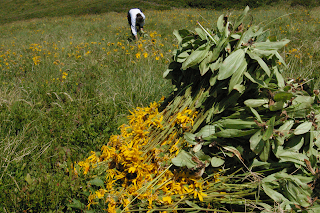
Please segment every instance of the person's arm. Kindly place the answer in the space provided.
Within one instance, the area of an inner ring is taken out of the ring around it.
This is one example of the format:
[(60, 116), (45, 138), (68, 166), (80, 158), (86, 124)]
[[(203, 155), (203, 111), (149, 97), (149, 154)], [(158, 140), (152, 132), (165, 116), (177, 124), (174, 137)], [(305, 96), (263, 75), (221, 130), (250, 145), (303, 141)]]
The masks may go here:
[(141, 12), (142, 18), (143, 16), (143, 21), (140, 25), (140, 29), (143, 33), (144, 31), (143, 27), (145, 23), (145, 18), (146, 18), (144, 14)]
[(136, 15), (135, 14), (131, 14), (131, 29), (132, 33), (137, 41), (138, 39), (137, 35), (136, 22), (136, 16), (135, 18)]

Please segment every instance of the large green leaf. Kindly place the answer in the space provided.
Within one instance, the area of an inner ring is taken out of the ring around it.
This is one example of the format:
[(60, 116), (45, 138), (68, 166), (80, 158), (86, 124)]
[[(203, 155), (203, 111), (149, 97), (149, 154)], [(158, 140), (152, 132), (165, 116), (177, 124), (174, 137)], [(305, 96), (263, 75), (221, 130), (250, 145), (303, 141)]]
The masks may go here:
[(179, 43), (182, 41), (183, 37), (187, 37), (186, 36), (191, 34), (190, 31), (186, 30), (187, 29), (183, 29), (181, 30), (174, 30), (173, 33), (177, 39)]
[(207, 55), (201, 63), (200, 62), (199, 68), (201, 76), (205, 75), (210, 68), (209, 63), (210, 62), (213, 55), (213, 52), (211, 51), (209, 51)]
[(267, 42), (257, 42), (253, 44), (255, 45), (253, 45), (256, 49), (265, 50), (277, 50), (283, 47), (291, 41), (287, 39), (282, 39), (281, 41), (275, 42), (265, 41)]
[(270, 32), (269, 30), (263, 31), (263, 30), (261, 27), (258, 32), (255, 33), (255, 36), (257, 36), (256, 40), (254, 41), (259, 42), (265, 42), (268, 38), (270, 36)]
[(264, 58), (269, 60), (270, 59), (278, 52), (275, 50), (263, 50), (252, 48), (250, 50), (261, 58)]
[(256, 118), (258, 122), (262, 123), (262, 121), (261, 117), (257, 111), (258, 110), (253, 109), (255, 108), (250, 107), (251, 112), (253, 113)]
[(278, 145), (283, 145), (285, 140), (288, 136), (289, 135), (291, 134), (290, 131), (294, 124), (294, 120), (289, 120), (287, 121), (281, 126), (280, 127), (278, 130), (279, 131), (279, 135), (280, 136), (276, 137), (276, 140)]
[(266, 82), (263, 82), (265, 81), (259, 79), (254, 76), (253, 76), (248, 72), (244, 72), (244, 74), (251, 82), (256, 83), (263, 87), (266, 87), (267, 86)]
[(274, 73), (276, 77), (278, 82), (278, 86), (281, 88), (285, 87), (285, 84), (283, 76), (281, 75), (279, 71), (277, 66), (273, 66), (272, 68)]
[(223, 159), (216, 157), (212, 157), (211, 159), (211, 163), (212, 167), (218, 167), (222, 166), (225, 162)]
[(308, 121), (305, 122), (296, 127), (295, 131), (294, 132), (295, 135), (299, 135), (304, 134), (310, 131), (311, 128), (313, 123)]
[(216, 122), (215, 123), (215, 124), (223, 128), (230, 129), (250, 129), (257, 128), (257, 124), (253, 121), (249, 121), (238, 119), (222, 119)]
[(194, 134), (189, 132), (185, 132), (184, 135), (184, 139), (191, 145), (195, 145), (198, 143), (195, 141), (196, 135)]
[(245, 59), (245, 53), (243, 49), (239, 49), (234, 52), (231, 53), (224, 61), (220, 67), (218, 75), (218, 80), (223, 80), (229, 78), (233, 73), (237, 71), (237, 70), (241, 65)]
[(312, 105), (314, 102), (314, 97), (306, 96), (298, 95), (292, 102), (293, 105), (299, 104), (304, 103), (302, 104), (307, 104)]
[(267, 99), (246, 99), (248, 100), (244, 101), (244, 103), (246, 106), (254, 108), (257, 107), (261, 106), (268, 103), (270, 101)]
[(192, 155), (189, 153), (183, 150), (181, 150), (176, 157), (171, 160), (174, 165), (179, 167), (183, 167), (185, 166), (190, 169), (191, 168), (193, 168), (198, 164), (196, 163), (192, 160)]
[(284, 102), (291, 99), (293, 96), (294, 95), (290, 92), (280, 91), (276, 93), (273, 98), (275, 101), (284, 101)]
[(251, 59), (256, 60), (264, 71), (265, 71), (268, 76), (272, 75), (271, 74), (271, 72), (268, 66), (264, 61), (264, 60), (254, 53), (250, 51), (247, 51), (247, 53)]
[(241, 24), (243, 24), (244, 19), (246, 15), (249, 10), (249, 6), (246, 6), (246, 8), (244, 10), (236, 20), (234, 25), (234, 29), (232, 30), (236, 30)]
[(275, 121), (275, 116), (273, 117), (267, 122), (267, 127), (265, 128), (267, 128), (263, 135), (263, 138), (262, 139), (266, 141), (266, 140), (270, 139), (273, 134), (274, 127)]
[(264, 144), (261, 152), (259, 156), (260, 160), (264, 162), (268, 161), (270, 153), (271, 145), (269, 140), (265, 140), (267, 141), (264, 141)]
[(216, 84), (218, 76), (217, 75), (213, 75), (212, 77), (211, 75), (209, 82), (211, 86), (214, 86)]
[(223, 33), (224, 31), (224, 27), (225, 29), (224, 24), (224, 15), (223, 15), (219, 16), (219, 17), (217, 21), (217, 28), (220, 33)]
[(278, 203), (282, 203), (284, 201), (289, 200), (287, 199), (280, 193), (272, 189), (268, 184), (264, 183), (263, 182), (262, 187), (263, 189), (266, 194), (276, 202)]
[(232, 76), (230, 80), (229, 87), (229, 92), (231, 92), (231, 90), (235, 89), (235, 85), (240, 84), (243, 82), (243, 74), (247, 69), (247, 64), (246, 60), (243, 60), (241, 64)]
[(309, 158), (307, 156), (301, 153), (297, 153), (297, 152), (284, 149), (281, 149), (280, 146), (276, 153), (276, 155), (280, 160), (280, 162), (291, 162), (300, 165), (304, 166), (305, 164), (304, 160)]
[(254, 134), (257, 130), (258, 131), (257, 129), (249, 130), (230, 129), (227, 129), (223, 130), (214, 134), (214, 136), (218, 137), (227, 138), (232, 138), (241, 137)]
[(92, 185), (103, 187), (104, 187), (104, 181), (97, 177), (93, 179), (88, 182)]
[(210, 46), (211, 45), (205, 44), (204, 44), (198, 48), (190, 54), (187, 58), (182, 64), (181, 70), (185, 70), (189, 67), (191, 67), (200, 63), (206, 56), (209, 50)]
[(178, 56), (177, 54), (176, 61), (176, 62), (181, 63), (183, 63), (189, 56), (189, 51), (183, 51), (185, 52), (181, 52)]
[(181, 40), (182, 42), (182, 38), (178, 30), (174, 30), (173, 32), (173, 36), (174, 34), (180, 44)]
[(203, 127), (203, 129), (202, 127), (200, 131), (195, 134), (197, 137), (201, 136), (203, 138), (207, 137), (214, 134), (215, 132), (215, 130), (216, 126), (214, 125), (207, 125)]
[(241, 46), (246, 46), (248, 45), (248, 41), (253, 39), (252, 38), (254, 35), (253, 28), (252, 26), (250, 27), (242, 34), (241, 35), (241, 36), (236, 46), (236, 50), (237, 49), (241, 48)]
[(285, 107), (285, 103), (283, 101), (279, 101), (274, 103), (270, 105), (269, 106), (269, 110), (272, 111), (276, 111), (281, 110)]
[(262, 139), (262, 131), (261, 130), (257, 131), (254, 135), (252, 135), (249, 141), (250, 143), (250, 148), (254, 153), (259, 154), (263, 149), (265, 143)]
[(308, 115), (310, 114), (311, 110), (311, 105), (308, 103), (295, 103), (295, 104), (291, 106), (286, 108), (287, 115), (292, 118), (304, 118)]
[(278, 52), (275, 52), (275, 55), (278, 59), (281, 64), (284, 65), (285, 68), (287, 68), (287, 66), (284, 60)]
[(209, 65), (210, 68), (213, 73), (214, 71), (219, 69), (222, 63), (221, 64), (222, 58), (221, 57), (219, 58), (214, 62)]
[(205, 32), (200, 28), (195, 28), (196, 33), (199, 35), (202, 40), (206, 40), (207, 36)]

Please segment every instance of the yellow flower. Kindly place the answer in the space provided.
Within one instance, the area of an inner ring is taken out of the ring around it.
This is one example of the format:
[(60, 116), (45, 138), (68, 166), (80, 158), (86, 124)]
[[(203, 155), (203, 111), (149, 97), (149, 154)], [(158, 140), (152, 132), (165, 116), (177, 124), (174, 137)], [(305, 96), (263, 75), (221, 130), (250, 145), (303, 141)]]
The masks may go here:
[(135, 54), (137, 55), (135, 55), (138, 60), (141, 56), (141, 53), (139, 52), (137, 53)]
[(162, 201), (163, 199), (163, 202), (170, 204), (172, 203), (172, 199), (171, 196), (165, 196), (167, 197), (163, 197)]
[(99, 190), (95, 192), (95, 195), (98, 196), (96, 197), (100, 199), (104, 197), (104, 194), (108, 191), (104, 189), (99, 189)]
[(144, 58), (147, 58), (148, 57), (148, 53), (146, 52), (144, 53), (143, 54)]
[(40, 61), (40, 56), (36, 56), (32, 58), (32, 59), (34, 63), (34, 65), (39, 65)]
[(90, 168), (90, 163), (86, 161), (81, 161), (77, 164), (81, 167), (82, 167), (83, 171), (84, 172), (82, 173), (86, 175), (88, 172)]
[(97, 204), (99, 202), (93, 201), (96, 199), (96, 195), (94, 194), (90, 194), (88, 198), (88, 203), (87, 207), (89, 211), (91, 205), (93, 204)]

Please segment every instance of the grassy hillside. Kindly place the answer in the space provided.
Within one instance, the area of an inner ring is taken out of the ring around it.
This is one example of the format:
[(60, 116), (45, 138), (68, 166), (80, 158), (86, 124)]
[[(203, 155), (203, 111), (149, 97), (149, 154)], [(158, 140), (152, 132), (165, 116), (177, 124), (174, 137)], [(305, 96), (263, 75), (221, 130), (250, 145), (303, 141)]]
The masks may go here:
[(138, 7), (144, 10), (168, 10), (174, 8), (191, 8), (222, 9), (236, 8), (240, 9), (248, 5), (252, 8), (283, 3), (294, 6), (302, 5), (308, 7), (319, 6), (320, 2), (315, 0), (301, 1), (303, 0), (290, 0), (286, 1), (272, 0), (265, 0), (257, 1), (243, 0), (239, 1), (227, 0), (223, 1), (217, 0), (152, 0), (83, 0), (16, 0), (2, 0), (0, 4), (0, 24), (21, 20), (46, 17), (59, 17), (67, 15), (74, 15), (99, 14), (109, 12), (125, 12), (131, 8)]
[[(108, 140), (110, 136), (119, 132), (118, 127), (126, 121), (126, 116), (133, 107), (144, 106), (169, 94), (172, 88), (170, 82), (163, 79), (162, 75), (171, 60), (172, 53), (177, 46), (177, 41), (172, 34), (174, 29), (195, 29), (198, 20), (204, 27), (210, 27), (219, 15), (228, 12), (233, 20), (240, 12), (236, 10), (223, 11), (196, 9), (154, 10), (160, 6), (153, 4), (145, 3), (147, 19), (145, 29), (149, 35), (135, 42), (127, 42), (130, 35), (127, 22), (125, 5), (120, 0), (107, 2), (124, 11), (82, 16), (66, 16), (51, 18), (33, 19), (0, 25), (0, 151), (2, 155), (0, 159), (0, 212), (73, 212), (67, 205), (71, 203), (73, 198), (82, 198), (81, 180), (75, 178), (67, 172), (66, 168), (71, 168), (71, 164), (88, 156), (89, 152), (99, 150)], [(280, 52), (288, 64), (288, 69), (284, 75), (290, 77), (315, 78), (315, 82), (319, 85), (320, 59), (320, 23), (319, 8), (308, 9), (297, 7), (265, 7), (251, 10), (252, 21), (256, 24), (260, 23), (271, 31), (272, 38), (288, 38), (292, 42)], [(6, 1), (5, 6), (9, 18), (17, 17), (17, 20), (28, 17), (32, 18), (27, 12), (23, 13), (24, 8), (34, 7), (34, 17), (55, 16), (55, 11), (49, 1), (21, 1), (16, 10), (9, 11), (12, 1)], [(71, 11), (75, 2), (71, 1), (55, 1), (56, 8), (64, 2), (65, 11)], [(89, 4), (89, 1), (80, 1), (77, 6), (84, 8), (82, 4)], [(40, 5), (38, 11), (34, 5)]]
[(152, 9), (159, 10), (170, 9), (171, 7), (164, 4), (159, 3), (155, 3), (151, 1), (145, 1), (135, 0), (131, 1), (125, 0), (80, 0), (59, 0), (55, 1), (51, 0), (17, 0), (13, 1), (9, 0), (4, 0), (0, 2), (1, 7), (0, 12), (0, 23), (5, 23), (14, 21), (34, 18), (51, 17), (59, 17), (67, 15), (76, 15), (95, 14), (99, 14), (109, 12), (124, 12), (133, 7), (140, 7), (146, 9)]

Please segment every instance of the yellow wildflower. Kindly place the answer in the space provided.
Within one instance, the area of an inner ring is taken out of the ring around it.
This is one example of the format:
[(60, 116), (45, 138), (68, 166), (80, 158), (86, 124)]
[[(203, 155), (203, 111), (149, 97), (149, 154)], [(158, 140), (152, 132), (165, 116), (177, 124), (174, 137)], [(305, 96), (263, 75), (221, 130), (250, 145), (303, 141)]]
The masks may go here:
[(171, 196), (165, 196), (167, 197), (163, 197), (162, 201), (163, 199), (163, 202), (170, 204), (172, 203), (172, 199)]

